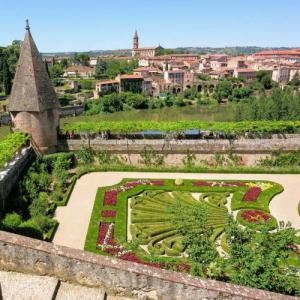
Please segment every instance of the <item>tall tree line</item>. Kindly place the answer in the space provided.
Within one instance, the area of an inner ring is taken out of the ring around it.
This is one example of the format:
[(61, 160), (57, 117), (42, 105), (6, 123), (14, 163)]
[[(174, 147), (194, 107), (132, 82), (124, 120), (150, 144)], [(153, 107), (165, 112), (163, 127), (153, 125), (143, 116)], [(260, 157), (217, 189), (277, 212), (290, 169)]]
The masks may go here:
[(296, 91), (295, 86), (288, 86), (283, 90), (279, 88), (273, 89), (269, 96), (261, 95), (260, 97), (252, 99), (248, 101), (243, 101), (237, 105), (236, 114), (236, 121), (247, 120), (300, 120), (300, 91)]
[(19, 58), (21, 45), (21, 41), (13, 41), (12, 44), (6, 47), (0, 47), (0, 92), (4, 92), (5, 95), (9, 95), (11, 91), (12, 86), (12, 82), (15, 72), (17, 63)]

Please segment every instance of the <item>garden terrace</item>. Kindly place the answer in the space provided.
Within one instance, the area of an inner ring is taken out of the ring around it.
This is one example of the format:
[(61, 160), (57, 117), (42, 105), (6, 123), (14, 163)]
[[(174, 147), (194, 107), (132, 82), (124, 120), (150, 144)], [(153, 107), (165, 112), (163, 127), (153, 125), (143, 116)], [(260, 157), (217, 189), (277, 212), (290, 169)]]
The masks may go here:
[(6, 166), (9, 161), (25, 146), (28, 145), (29, 139), (30, 141), (30, 136), (26, 134), (20, 132), (16, 132), (11, 134), (10, 134), (0, 141), (0, 169)]
[[(208, 134), (203, 131), (208, 131), (215, 136), (231, 138), (237, 135), (244, 135), (251, 134), (255, 135), (270, 134), (283, 134), (300, 133), (300, 121), (253, 121), (231, 122), (214, 122), (192, 121), (166, 122), (144, 121), (119, 121), (115, 122), (103, 121), (97, 122), (77, 122), (63, 125), (63, 131), (73, 132), (77, 134), (84, 133), (103, 133), (105, 132), (111, 134), (137, 134), (142, 137), (146, 131), (160, 131), (162, 135), (166, 135), (168, 133), (172, 133), (179, 136), (179, 137), (186, 132), (186, 136), (204, 136)], [(196, 130), (193, 132), (189, 131), (191, 130)]]

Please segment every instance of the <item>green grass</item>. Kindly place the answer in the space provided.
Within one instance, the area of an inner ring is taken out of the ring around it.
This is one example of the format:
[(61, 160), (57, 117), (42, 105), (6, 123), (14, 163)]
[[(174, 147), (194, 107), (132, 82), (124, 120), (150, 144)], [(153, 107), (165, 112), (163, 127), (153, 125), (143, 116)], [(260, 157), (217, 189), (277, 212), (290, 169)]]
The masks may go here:
[(6, 137), (10, 132), (11, 134), (10, 127), (8, 126), (1, 126), (0, 129), (0, 141)]
[(217, 121), (234, 121), (235, 108), (234, 104), (223, 105), (219, 105), (197, 106), (197, 105), (182, 107), (174, 107), (158, 109), (138, 110), (125, 111), (108, 114), (104, 114), (89, 116), (84, 116), (70, 117), (64, 118), (60, 120), (61, 126), (75, 122), (106, 121), (126, 121), (131, 120), (142, 121), (146, 120), (151, 121), (174, 121), (183, 120), (181, 121), (190, 120)]

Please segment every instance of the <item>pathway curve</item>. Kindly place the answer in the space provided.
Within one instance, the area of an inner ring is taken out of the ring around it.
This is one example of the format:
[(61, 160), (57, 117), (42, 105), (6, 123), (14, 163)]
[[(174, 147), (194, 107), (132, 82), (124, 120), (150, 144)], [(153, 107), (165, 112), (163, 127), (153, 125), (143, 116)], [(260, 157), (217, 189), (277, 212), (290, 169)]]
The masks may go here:
[(300, 175), (288, 174), (234, 174), (214, 174), (210, 173), (206, 174), (198, 173), (163, 173), (129, 172), (97, 172), (84, 175), (76, 183), (68, 204), (66, 207), (58, 207), (56, 211), (56, 218), (60, 224), (54, 238), (53, 243), (79, 249), (83, 249), (88, 228), (90, 218), (97, 190), (100, 187), (113, 185), (118, 183), (124, 178), (132, 178), (137, 179), (142, 178), (165, 179), (174, 179), (179, 177), (183, 179), (238, 180), (270, 180), (281, 184), (284, 188), (284, 192), (276, 196), (270, 203), (270, 209), (271, 213), (277, 220), (290, 221), (294, 227), (300, 229), (300, 219), (297, 209), (300, 198)]

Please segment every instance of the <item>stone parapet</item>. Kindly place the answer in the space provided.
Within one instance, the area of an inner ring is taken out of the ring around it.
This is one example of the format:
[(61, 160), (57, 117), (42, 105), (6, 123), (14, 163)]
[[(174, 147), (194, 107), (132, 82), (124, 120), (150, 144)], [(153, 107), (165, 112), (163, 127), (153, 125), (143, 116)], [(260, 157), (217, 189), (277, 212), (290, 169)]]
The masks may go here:
[(94, 254), (28, 238), (0, 231), (0, 269), (8, 271), (14, 271), (39, 275), (45, 275), (55, 277), (61, 280), (88, 286), (104, 288), (112, 294), (127, 296), (134, 296), (143, 299), (159, 299), (163, 300), (184, 299), (196, 299), (225, 300), (229, 299), (238, 300), (262, 299), (267, 300), (287, 300), (296, 298), (255, 289), (249, 288), (211, 280), (204, 280), (180, 273), (164, 270), (126, 261)]

